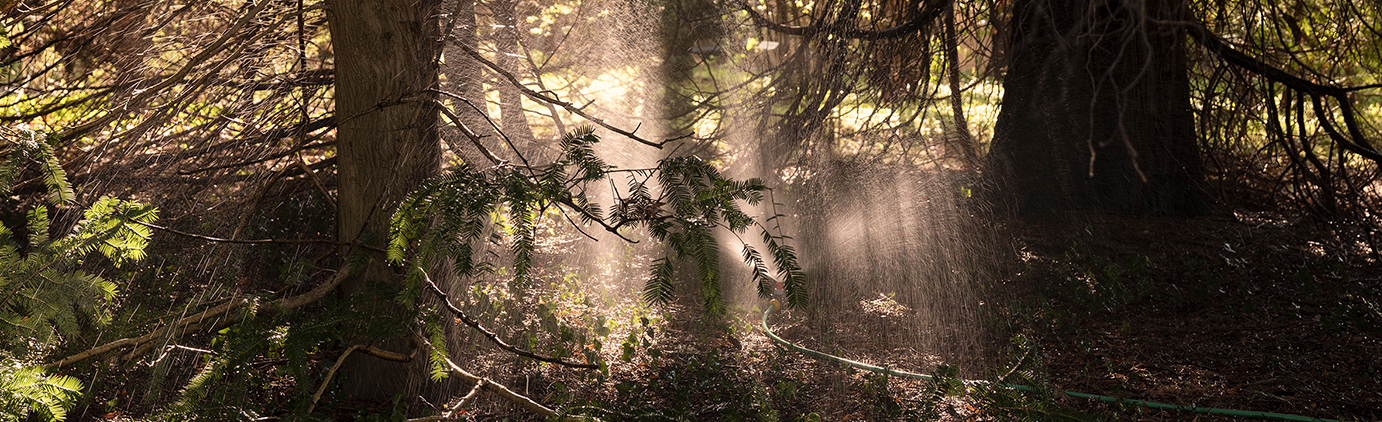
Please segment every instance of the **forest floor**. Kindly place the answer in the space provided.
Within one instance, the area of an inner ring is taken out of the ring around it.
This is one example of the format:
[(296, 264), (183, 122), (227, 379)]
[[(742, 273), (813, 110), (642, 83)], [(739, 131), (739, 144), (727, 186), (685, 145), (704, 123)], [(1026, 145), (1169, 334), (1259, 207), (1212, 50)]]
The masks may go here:
[[(906, 307), (874, 292), (861, 292), (856, 307), (837, 310), (836, 323), (824, 329), (800, 309), (770, 315), (768, 325), (787, 341), (859, 361), (922, 374), (944, 373), (949, 363), (961, 377), (1034, 384), (1052, 391), (1072, 391), (1175, 404), (1265, 412), (1354, 421), (1382, 421), (1382, 260), (1363, 244), (1323, 225), (1266, 214), (1227, 211), (1194, 219), (1097, 216), (995, 225), (999, 241), (984, 253), (1002, 264), (988, 271), (976, 288), (982, 301), (972, 348), (964, 358), (908, 347), (906, 336), (892, 335), (911, 330)], [(476, 338), (471, 350), (451, 350), (461, 366), (559, 410), (617, 420), (685, 420), (689, 421), (1056, 420), (1234, 421), (1248, 419), (1123, 407), (1058, 394), (1042, 395), (994, 389), (967, 392), (953, 383), (874, 375), (783, 348), (757, 330), (763, 308), (739, 304), (723, 323), (707, 322), (695, 291), (680, 292), (678, 304), (648, 307), (626, 282), (645, 275), (647, 256), (605, 271), (574, 282), (566, 268), (592, 264), (561, 262), (574, 242), (548, 244), (552, 265), (537, 264), (535, 288), (525, 303), (512, 304), (512, 314), (535, 316), (544, 299), (577, 326), (586, 315), (602, 316), (612, 330), (601, 341), (608, 372), (571, 369), (519, 359)], [(392, 420), (445, 413), (463, 421), (543, 420), (487, 392), (465, 406), (457, 406), (468, 386), (456, 394), (431, 400), (362, 402), (324, 400), (318, 414), (337, 420)], [(185, 358), (159, 388), (146, 369), (101, 382), (102, 392), (72, 420), (138, 420), (155, 410), (136, 406), (143, 391), (161, 388), (170, 397), (196, 373), (197, 358)], [(276, 385), (265, 396), (287, 396), (293, 384)], [(335, 359), (325, 356), (316, 365), (326, 369)], [(651, 252), (629, 248), (630, 257)]]
[[(1014, 230), (1025, 254), (1021, 271), (1002, 283), (1021, 293), (1008, 302), (1013, 318), (1042, 343), (1041, 354), (1054, 386), (1059, 389), (1184, 405), (1291, 414), (1322, 418), (1371, 421), (1382, 420), (1382, 278), (1382, 261), (1366, 244), (1309, 223), (1261, 214), (1237, 212), (1197, 219), (1102, 217), (1071, 223), (1038, 224)], [(1233, 420), (1175, 413), (1122, 410), (1126, 420)], [(1081, 399), (1066, 401), (1075, 408), (1107, 411), (1112, 408)]]
[[(1000, 229), (1011, 264), (986, 285), (982, 355), (965, 363), (992, 368), (961, 370), (960, 375), (985, 374), (992, 380), (1018, 364), (1022, 376), (1047, 388), (1175, 404), (1362, 421), (1382, 421), (1382, 262), (1367, 245), (1315, 224), (1259, 214), (1237, 212), (1192, 219), (1100, 216), (1036, 223), (1008, 224)], [(610, 380), (585, 384), (571, 375), (551, 375), (533, 392), (537, 398), (552, 397), (551, 385), (569, 386), (568, 403), (591, 403), (621, 412), (604, 414), (612, 420), (964, 420), (1067, 419), (1039, 416), (1066, 415), (1082, 419), (1173, 421), (1250, 420), (1245, 418), (1152, 410), (1060, 395), (1045, 396), (998, 392), (961, 394), (941, 383), (894, 377), (884, 378), (784, 349), (754, 329), (756, 309), (740, 315), (726, 330), (701, 323), (693, 304), (664, 308), (656, 359), (638, 356), (625, 363), (612, 359)], [(938, 370), (935, 356), (878, 342), (881, 333), (904, 328), (885, 305), (864, 301), (845, 318), (856, 323), (832, 330), (830, 343), (799, 315), (773, 316), (768, 322), (785, 339), (860, 361), (929, 374)], [(523, 419), (521, 412), (503, 403), (476, 406), (475, 420)], [(1022, 350), (1010, 338), (1021, 335), (1035, 358), (1021, 359)]]

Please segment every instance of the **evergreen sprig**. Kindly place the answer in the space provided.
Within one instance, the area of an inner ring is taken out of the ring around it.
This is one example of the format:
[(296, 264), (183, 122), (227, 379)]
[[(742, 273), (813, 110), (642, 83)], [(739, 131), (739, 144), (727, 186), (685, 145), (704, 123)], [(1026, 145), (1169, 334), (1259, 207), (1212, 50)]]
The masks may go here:
[[(67, 409), (73, 406), (83, 387), (77, 379), (67, 376), (46, 374), (40, 366), (18, 366), (0, 365), (0, 422), (14, 422), (26, 420), (53, 421), (59, 421), (65, 419)], [(0, 359), (0, 361), (9, 361), (9, 359)]]
[[(669, 254), (654, 261), (641, 296), (650, 303), (665, 304), (674, 299), (674, 260), (686, 260), (694, 267), (705, 310), (718, 314), (724, 311), (718, 243), (715, 234), (721, 227), (737, 235), (754, 226), (760, 227), (778, 276), (784, 279), (793, 306), (805, 303), (804, 278), (785, 236), (775, 235), (741, 208), (741, 204), (756, 205), (763, 201), (766, 186), (758, 179), (739, 181), (724, 177), (712, 164), (693, 156), (660, 159), (656, 168), (621, 171), (601, 161), (592, 148), (600, 141), (591, 127), (583, 127), (565, 136), (560, 143), (563, 152), (553, 164), (539, 169), (501, 166), (481, 171), (462, 164), (444, 176), (428, 181), (406, 198), (394, 216), (388, 256), (395, 265), (410, 261), (415, 267), (430, 268), (429, 263), (439, 255), (454, 259), (457, 276), (471, 276), (478, 267), (472, 244), (491, 226), (490, 215), (502, 215), (507, 224), (497, 226), (510, 236), (514, 288), (526, 286), (536, 250), (536, 223), (545, 211), (557, 208), (563, 213), (579, 215), (581, 223), (598, 224), (615, 233), (626, 227), (642, 227), (667, 248)], [(771, 294), (773, 282), (766, 259), (751, 246), (745, 244), (744, 260), (752, 267), (759, 294)], [(614, 183), (611, 174), (627, 175), (624, 193), (614, 189), (607, 217), (600, 214), (603, 207), (591, 198), (591, 183)], [(418, 277), (409, 276), (411, 285)]]
[(25, 129), (10, 129), (6, 128), (0, 134), (4, 144), (0, 144), (0, 180), (0, 196), (6, 196), (10, 194), (17, 179), (23, 170), (31, 163), (37, 164), (40, 177), (49, 192), (49, 199), (52, 203), (64, 205), (75, 202), (76, 196), (47, 138), (41, 133)]
[[(23, 418), (26, 414), (41, 420), (61, 420), (82, 389), (80, 382), (70, 377), (45, 374), (43, 367), (21, 364), (10, 356), (31, 356), (51, 350), (62, 337), (77, 337), (82, 324), (105, 325), (111, 320), (111, 303), (117, 292), (116, 284), (81, 270), (84, 258), (98, 252), (117, 266), (142, 259), (151, 234), (146, 224), (157, 220), (157, 210), (150, 206), (103, 196), (84, 211), (82, 219), (71, 233), (53, 239), (47, 206), (40, 205), (25, 213), (27, 237), (22, 245), (9, 227), (0, 223), (0, 329), (0, 351), (0, 405), (0, 421), (11, 420), (7, 415)], [(0, 134), (0, 195), (10, 195), (19, 176), (32, 166), (49, 192), (47, 199), (53, 205), (62, 206), (76, 203), (76, 195), (46, 137), (24, 129), (4, 129)]]
[(111, 198), (102, 198), (88, 210), (73, 234), (51, 240), (47, 207), (39, 206), (28, 213), (28, 252), (21, 255), (20, 246), (7, 227), (0, 226), (0, 278), (0, 318), (12, 335), (4, 343), (5, 349), (22, 355), (35, 347), (46, 348), (60, 336), (73, 336), (79, 333), (79, 316), (94, 324), (103, 325), (110, 320), (109, 301), (113, 299), (117, 290), (115, 284), (79, 269), (83, 258), (92, 252), (99, 252), (117, 265), (143, 258), (149, 235), (149, 229), (134, 222), (151, 223), (157, 218), (157, 212), (152, 207)]

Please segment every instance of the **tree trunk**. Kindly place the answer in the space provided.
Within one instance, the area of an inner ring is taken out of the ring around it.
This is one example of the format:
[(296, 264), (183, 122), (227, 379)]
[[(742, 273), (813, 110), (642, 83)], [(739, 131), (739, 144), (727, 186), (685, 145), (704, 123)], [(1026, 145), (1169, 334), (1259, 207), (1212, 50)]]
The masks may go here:
[[(522, 157), (532, 162), (541, 160), (540, 154), (541, 148), (536, 143), (522, 103), (523, 95), (520, 90), (505, 78), (497, 76), (496, 81), (500, 105), (500, 125), (504, 133)], [(496, 61), (501, 68), (521, 79), (529, 75), (528, 64), (521, 57), (527, 54), (521, 46), (516, 15), (517, 0), (496, 0), (491, 3), (491, 9), (498, 26), (494, 34), (497, 53)]]
[[(441, 71), (445, 73), (449, 85), (445, 89), (468, 100), (474, 108), (462, 102), (452, 101), (451, 106), (463, 124), (475, 134), (492, 142), (499, 138), (488, 117), (483, 74), (484, 65), (468, 55), (462, 46), (474, 51), (480, 50), (476, 16), (476, 0), (450, 0), (445, 3), (444, 9), (450, 11), (450, 19), (456, 19), (452, 33), (454, 39), (446, 44), (444, 67)], [(479, 167), (491, 165), (477, 148), (472, 147), (469, 140), (456, 128), (450, 125), (443, 125), (442, 132), (454, 154), (470, 165)], [(494, 152), (507, 156), (502, 149)], [(500, 145), (491, 143), (491, 148)]]
[[(328, 0), (336, 76), (335, 97), (338, 126), (338, 238), (343, 241), (360, 241), (379, 248), (387, 246), (390, 216), (400, 199), (422, 181), (438, 173), (441, 155), (437, 111), (427, 100), (433, 97), (423, 91), (436, 86), (438, 71), (435, 61), (439, 45), (438, 0), (407, 1), (397, 0)], [(386, 397), (403, 390), (409, 375), (408, 366), (354, 354), (345, 366), (347, 393), (359, 397)], [(401, 281), (384, 262), (384, 256), (375, 256), (361, 276), (343, 282), (342, 293), (347, 295), (359, 292), (371, 281), (395, 285)], [(397, 338), (378, 341), (374, 344), (406, 355), (411, 352), (407, 333)], [(391, 309), (390, 297), (379, 298), (381, 309)]]
[(1138, 214), (1200, 215), (1208, 211), (1208, 197), (1201, 187), (1203, 173), (1190, 103), (1184, 33), (1175, 26), (1156, 24), (1158, 20), (1180, 20), (1182, 0), (1092, 0), (1019, 0), (1014, 7), (1008, 69), (1004, 84), (1005, 94), (985, 175), (995, 203), (1009, 205), (1018, 215), (1029, 216), (1070, 211), (1101, 211)]

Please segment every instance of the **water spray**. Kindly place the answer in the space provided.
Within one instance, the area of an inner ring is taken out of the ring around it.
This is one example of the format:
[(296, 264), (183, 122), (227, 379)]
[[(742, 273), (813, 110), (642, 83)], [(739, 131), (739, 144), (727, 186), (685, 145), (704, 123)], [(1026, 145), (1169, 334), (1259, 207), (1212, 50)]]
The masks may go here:
[[(1068, 391), (1060, 391), (1069, 396), (1099, 400), (1105, 402), (1172, 411), (1221, 415), (1274, 420), (1312, 422), (1341, 422), (1333, 419), (1324, 419), (1298, 415), (1229, 409), (1179, 405)], [(847, 365), (859, 369), (884, 375), (933, 381), (933, 376), (890, 369), (843, 358), (807, 348), (790, 342), (776, 335), (767, 325), (768, 316), (781, 308), (781, 302), (774, 297), (764, 312), (759, 328), (774, 342), (788, 349), (814, 357)], [(967, 386), (996, 386), (1029, 392), (1038, 392), (1042, 390), (1030, 386), (1000, 383), (981, 380), (958, 380)]]

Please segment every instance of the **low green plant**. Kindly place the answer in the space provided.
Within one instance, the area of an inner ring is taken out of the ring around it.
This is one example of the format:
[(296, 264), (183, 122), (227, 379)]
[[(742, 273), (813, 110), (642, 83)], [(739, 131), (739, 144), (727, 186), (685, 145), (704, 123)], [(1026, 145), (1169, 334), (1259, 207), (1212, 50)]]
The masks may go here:
[[(1103, 420), (1100, 416), (1083, 413), (1062, 405), (1055, 400), (1060, 391), (1053, 386), (1037, 352), (1039, 348), (1035, 341), (1020, 335), (1013, 337), (1007, 352), (1007, 371), (987, 383), (972, 384), (973, 391), (970, 396), (977, 398), (984, 413), (998, 420), (1027, 421), (1065, 421), (1078, 422)], [(933, 384), (946, 386), (937, 389), (952, 391), (958, 383), (953, 372), (937, 372)], [(1026, 390), (1010, 387), (1014, 385), (1030, 387)]]

